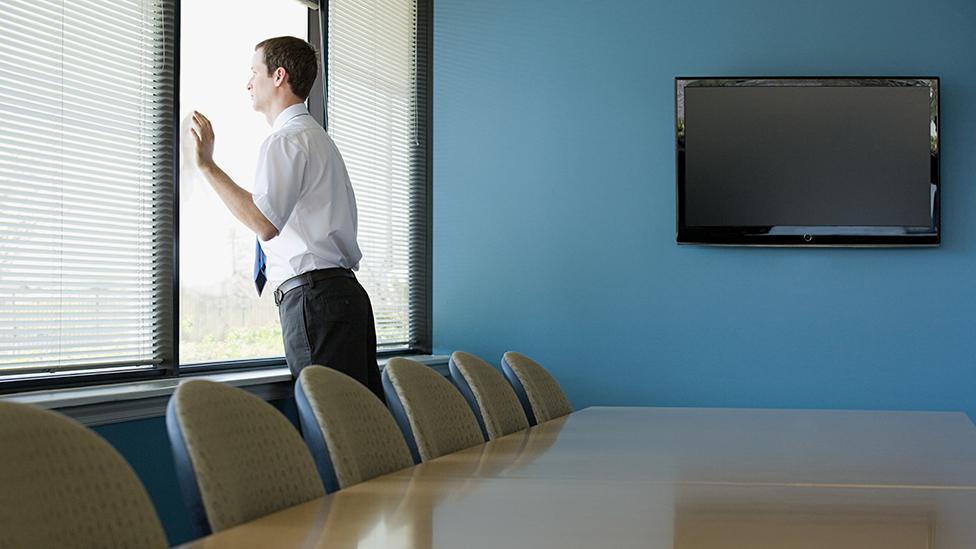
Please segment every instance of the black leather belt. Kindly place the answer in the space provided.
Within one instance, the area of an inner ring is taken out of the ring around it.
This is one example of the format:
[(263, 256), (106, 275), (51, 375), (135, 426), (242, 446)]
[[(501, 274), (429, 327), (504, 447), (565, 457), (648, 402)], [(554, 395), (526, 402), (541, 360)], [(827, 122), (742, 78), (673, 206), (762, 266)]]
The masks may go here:
[(352, 270), (341, 268), (327, 268), (307, 272), (288, 279), (278, 286), (274, 293), (274, 297), (276, 306), (280, 304), (285, 294), (296, 288), (312, 284), (317, 281), (334, 278), (356, 278)]

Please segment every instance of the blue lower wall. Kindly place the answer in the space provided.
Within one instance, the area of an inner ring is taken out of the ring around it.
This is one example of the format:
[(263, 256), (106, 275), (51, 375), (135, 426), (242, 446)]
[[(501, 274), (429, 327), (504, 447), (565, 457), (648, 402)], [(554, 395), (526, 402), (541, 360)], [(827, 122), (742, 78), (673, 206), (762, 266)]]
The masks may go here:
[(167, 436), (164, 418), (160, 417), (101, 426), (94, 429), (117, 449), (131, 465), (148, 491), (166, 531), (170, 545), (186, 542), (192, 539), (192, 532), (176, 476), (172, 451)]
[[(976, 5), (970, 0), (825, 0), (818, 2), (767, 0), (616, 1), (550, 0), (475, 2), (468, 0), (435, 0), (434, 177), (434, 342), (437, 353), (465, 349), (496, 362), (504, 350), (520, 350), (552, 369), (576, 406), (603, 404), (961, 410), (976, 418), (976, 290), (976, 160)], [(675, 245), (673, 78), (679, 75), (935, 75), (942, 77), (943, 246), (938, 249), (723, 249)]]

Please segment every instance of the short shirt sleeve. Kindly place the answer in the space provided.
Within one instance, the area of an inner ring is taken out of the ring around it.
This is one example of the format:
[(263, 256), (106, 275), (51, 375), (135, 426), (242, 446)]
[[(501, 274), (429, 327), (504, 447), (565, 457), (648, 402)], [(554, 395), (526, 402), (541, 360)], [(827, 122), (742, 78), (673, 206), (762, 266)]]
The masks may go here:
[(259, 155), (252, 198), (255, 205), (280, 233), (291, 215), (301, 193), (307, 158), (306, 153), (296, 141), (286, 136), (272, 135), (262, 145)]

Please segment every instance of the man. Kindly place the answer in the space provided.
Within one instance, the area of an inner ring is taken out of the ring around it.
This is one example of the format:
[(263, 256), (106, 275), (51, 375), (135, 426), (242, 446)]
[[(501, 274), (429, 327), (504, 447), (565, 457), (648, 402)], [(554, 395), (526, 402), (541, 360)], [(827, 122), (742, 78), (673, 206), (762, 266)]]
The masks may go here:
[(362, 256), (357, 240), (357, 206), (343, 159), (325, 130), (310, 116), (305, 104), (318, 70), (316, 51), (305, 41), (290, 36), (267, 39), (257, 45), (251, 63), (252, 76), (247, 85), (255, 110), (264, 115), (273, 130), (260, 149), (253, 195), (236, 184), (213, 162), (214, 134), (210, 121), (201, 113), (193, 112), (191, 133), (196, 146), (195, 164), (233, 215), (257, 234), (255, 280), (259, 295), (266, 281), (273, 288), (281, 322), (287, 364), (295, 377), (308, 364), (320, 364), (342, 371), (364, 384), (383, 400), (383, 395), (376, 360), (376, 337), (372, 309), (368, 296), (353, 274)]

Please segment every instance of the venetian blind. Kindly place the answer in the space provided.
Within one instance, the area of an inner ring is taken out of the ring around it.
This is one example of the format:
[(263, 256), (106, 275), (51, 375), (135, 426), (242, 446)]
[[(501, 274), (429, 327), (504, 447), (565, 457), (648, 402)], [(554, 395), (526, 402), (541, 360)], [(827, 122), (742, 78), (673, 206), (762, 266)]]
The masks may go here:
[(172, 333), (173, 214), (174, 0), (4, 0), (0, 16), (0, 294), (0, 375), (125, 367), (155, 367), (162, 363), (170, 351)]
[(364, 256), (358, 276), (372, 298), (379, 348), (417, 348), (429, 340), (429, 270), (427, 130), (429, 42), (425, 0), (330, 0), (327, 16), (327, 129), (344, 157), (356, 195), (359, 210), (359, 240)]

